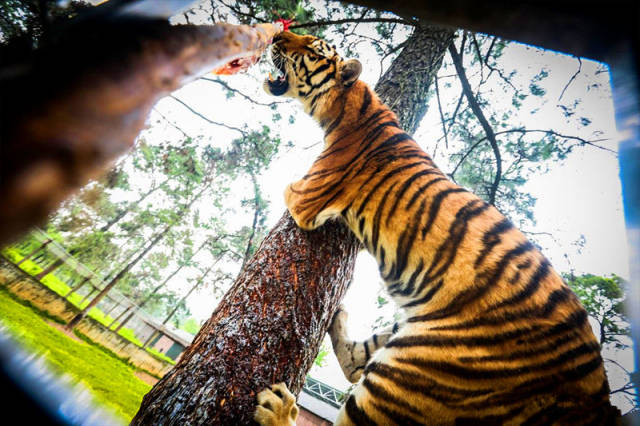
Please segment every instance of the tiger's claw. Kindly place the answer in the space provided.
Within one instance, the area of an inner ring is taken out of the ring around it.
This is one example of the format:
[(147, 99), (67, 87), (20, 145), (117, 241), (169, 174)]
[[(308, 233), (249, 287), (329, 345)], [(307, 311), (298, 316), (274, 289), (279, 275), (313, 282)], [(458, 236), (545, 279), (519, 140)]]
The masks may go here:
[(258, 404), (254, 413), (254, 420), (259, 424), (263, 426), (295, 426), (295, 422), (299, 411), (295, 401), (295, 397), (288, 389), (285, 383), (279, 383), (271, 386), (271, 389), (267, 388), (261, 391), (257, 396)]

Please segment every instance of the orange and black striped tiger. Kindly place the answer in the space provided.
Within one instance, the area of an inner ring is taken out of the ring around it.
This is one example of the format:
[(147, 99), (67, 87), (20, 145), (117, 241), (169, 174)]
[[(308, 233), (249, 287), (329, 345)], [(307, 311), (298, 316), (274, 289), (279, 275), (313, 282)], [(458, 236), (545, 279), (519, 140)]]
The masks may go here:
[[(287, 188), (284, 196), (291, 214), (301, 229), (313, 229), (334, 218), (343, 219), (376, 259), (390, 295), (405, 311), (407, 322), (359, 344), (347, 339), (342, 311), (335, 317), (330, 332), (341, 366), (350, 380), (360, 382), (341, 409), (336, 425), (380, 425), (521, 424), (536, 425), (615, 424), (619, 412), (609, 402), (609, 390), (598, 343), (588, 323), (586, 310), (537, 248), (494, 207), (449, 180), (435, 165), (430, 157), (400, 128), (395, 114), (381, 102), (369, 86), (358, 79), (362, 67), (357, 60), (344, 60), (326, 42), (314, 37), (284, 33), (274, 40), (272, 55), (283, 76), (265, 81), (265, 89), (271, 94), (296, 98), (325, 131), (325, 149), (305, 176)], [(293, 424), (297, 411), (293, 397), (282, 383), (259, 393), (256, 420), (265, 425)]]

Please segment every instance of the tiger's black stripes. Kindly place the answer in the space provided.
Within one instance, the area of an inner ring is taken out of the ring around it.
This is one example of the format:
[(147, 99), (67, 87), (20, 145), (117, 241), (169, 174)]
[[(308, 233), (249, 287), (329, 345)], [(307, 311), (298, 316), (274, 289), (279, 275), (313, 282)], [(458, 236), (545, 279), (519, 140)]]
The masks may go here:
[(583, 310), (581, 311), (576, 311), (560, 322), (549, 328), (535, 332), (523, 339), (523, 343), (533, 342), (555, 336), (559, 334), (570, 332), (576, 332), (582, 328), (587, 322), (587, 312)]
[(457, 417), (455, 423), (456, 426), (475, 426), (482, 425), (486, 426), (501, 425), (512, 419), (523, 411), (525, 407), (524, 403), (510, 409), (504, 414), (499, 414), (479, 415), (466, 417), (464, 416)]
[[(387, 281), (397, 281), (404, 271), (408, 262), (408, 255), (416, 239), (417, 231), (420, 224), (419, 220), (415, 220), (412, 226), (404, 230), (398, 239), (398, 242), (396, 246), (396, 263), (390, 270), (389, 274), (382, 276)], [(421, 217), (426, 205), (426, 200), (423, 200), (416, 212), (414, 216), (419, 218)]]
[(432, 201), (429, 211), (426, 223), (422, 229), (421, 234), (423, 240), (426, 235), (430, 230), (435, 220), (437, 213), (438, 213), (444, 199), (450, 195), (455, 193), (466, 192), (465, 188), (452, 188), (441, 191), (437, 194)]
[(414, 194), (410, 200), (408, 202), (405, 208), (407, 210), (409, 210), (414, 203), (416, 202), (420, 195), (423, 195), (426, 190), (431, 186), (439, 182), (446, 181), (448, 180), (444, 177), (439, 177), (431, 180), (416, 190)]
[(444, 336), (435, 334), (423, 335), (416, 335), (408, 337), (396, 337), (387, 344), (387, 347), (401, 348), (404, 347), (450, 347), (465, 346), (470, 348), (477, 347), (487, 347), (503, 345), (529, 335), (534, 332), (539, 331), (542, 327), (538, 325), (529, 326), (525, 325), (517, 329), (491, 335), (459, 336)]
[[(410, 426), (417, 426), (424, 425), (424, 423), (421, 423), (406, 415), (385, 406), (385, 405), (373, 402), (372, 405), (375, 409), (383, 414), (387, 418), (389, 422)], [(378, 400), (381, 400), (380, 394), (376, 395)], [(407, 408), (405, 404), (402, 404), (402, 408), (406, 409)]]
[(539, 357), (548, 354), (557, 348), (573, 342), (577, 339), (578, 335), (563, 335), (556, 339), (551, 340), (547, 343), (543, 342), (543, 344), (536, 347), (530, 347), (520, 350), (507, 353), (481, 356), (465, 356), (456, 358), (457, 361), (463, 363), (482, 363), (500, 361), (513, 361), (521, 359), (527, 359)]
[[(404, 166), (395, 168), (383, 175), (373, 188), (369, 191), (364, 199), (358, 208), (356, 215), (358, 217), (362, 215), (362, 213), (374, 195), (389, 179), (398, 174), (406, 170), (411, 169), (424, 164), (422, 161), (402, 165)], [(366, 182), (361, 185), (361, 189), (365, 187), (368, 182)]]
[(530, 307), (511, 312), (505, 312), (497, 315), (488, 310), (483, 315), (460, 323), (443, 326), (432, 327), (431, 330), (438, 331), (444, 331), (463, 330), (483, 326), (490, 326), (503, 324), (505, 321), (514, 322), (520, 320), (539, 318), (548, 318), (558, 305), (570, 299), (570, 291), (568, 287), (563, 288), (552, 292), (543, 306), (539, 307)]
[(540, 363), (515, 367), (487, 368), (469, 367), (449, 362), (425, 360), (420, 358), (396, 357), (395, 360), (401, 364), (408, 365), (419, 368), (423, 370), (432, 370), (440, 374), (445, 374), (458, 377), (467, 380), (486, 380), (502, 378), (506, 378), (534, 373), (542, 374), (546, 370), (567, 364), (566, 363), (582, 356), (595, 354), (599, 357), (599, 345), (594, 342), (586, 343), (570, 349), (560, 354), (555, 357)]
[(519, 303), (526, 299), (536, 292), (539, 287), (541, 282), (550, 272), (551, 265), (547, 259), (543, 259), (533, 276), (529, 280), (526, 286), (516, 294), (502, 301), (489, 309), (494, 310)]
[(349, 417), (351, 421), (358, 425), (369, 426), (377, 426), (375, 422), (358, 406), (352, 393), (348, 398), (345, 406), (346, 408), (346, 413)]
[[(428, 169), (426, 170), (422, 170), (412, 174), (412, 176), (403, 184), (399, 190), (395, 195), (395, 199), (393, 204), (390, 210), (390, 214), (387, 218), (385, 225), (388, 226), (391, 218), (391, 214), (396, 211), (399, 203), (409, 187), (413, 185), (415, 181), (422, 177), (434, 174), (441, 175), (443, 173), (435, 169)], [(442, 178), (443, 180), (446, 178)]]
[[(469, 221), (480, 215), (489, 208), (490, 205), (480, 200), (473, 200), (464, 205), (456, 214), (455, 219), (450, 226), (449, 232), (449, 236), (437, 249), (427, 273), (433, 279), (442, 275), (452, 264), (458, 248), (467, 232)], [(442, 265), (434, 272), (434, 268), (439, 264), (442, 259), (443, 261)]]
[[(420, 298), (414, 300), (401, 306), (404, 308), (411, 308), (411, 307), (423, 305), (429, 302), (434, 296), (442, 287), (445, 282), (441, 279), (433, 286), (427, 291), (425, 295)], [(419, 288), (417, 293), (420, 293), (422, 288), (424, 284)]]
[[(349, 174), (347, 169), (347, 173), (343, 174), (342, 178), (328, 187), (322, 187), (324, 186), (307, 188), (304, 190), (297, 190), (291, 187), (292, 192), (301, 195), (306, 195), (312, 192), (317, 192), (318, 190), (322, 190), (322, 192), (316, 196), (310, 197), (305, 200), (305, 204), (312, 203), (332, 193), (335, 189), (340, 187), (342, 183), (346, 180)], [(395, 137), (391, 137), (384, 142), (387, 142)], [(402, 138), (397, 138), (396, 141), (401, 139)], [(356, 176), (358, 173), (356, 170)], [(357, 155), (360, 156), (361, 154)], [(373, 141), (370, 142), (373, 143)]]
[(596, 340), (587, 321), (587, 313), (541, 253), (500, 212), (450, 180), (437, 168), (430, 157), (400, 127), (397, 119), (368, 86), (356, 78), (362, 68), (356, 61), (345, 61), (318, 38), (285, 33), (274, 41), (274, 58), (285, 73), (287, 96), (296, 97), (325, 130), (325, 147), (304, 178), (287, 189), (284, 199), (296, 223), (304, 229), (313, 229), (333, 218), (344, 220), (376, 258), (381, 275), (391, 295), (407, 312), (407, 321), (357, 344), (347, 338), (342, 314), (335, 317), (330, 330), (334, 350), (347, 379), (360, 382), (342, 410), (338, 420), (348, 424), (412, 424), (423, 423), (460, 424), (535, 423), (588, 424), (611, 418), (615, 411), (607, 397), (608, 386)]
[(437, 310), (427, 314), (414, 316), (407, 321), (411, 322), (428, 321), (448, 317), (458, 313), (468, 304), (481, 297), (490, 290), (501, 277), (505, 269), (512, 259), (536, 249), (529, 241), (525, 241), (507, 252), (496, 266), (477, 275), (472, 288), (463, 293), (456, 295), (450, 303), (443, 308)]
[(501, 242), (501, 235), (514, 228), (511, 223), (508, 219), (504, 218), (504, 219), (495, 224), (482, 238), (482, 242), (484, 246), (480, 252), (474, 263), (474, 267), (478, 268), (479, 266), (490, 252), (492, 251), (495, 246)]
[(466, 400), (468, 398), (492, 394), (494, 389), (485, 387), (483, 388), (467, 389), (451, 386), (437, 381), (415, 372), (394, 366), (378, 362), (370, 362), (365, 369), (365, 375), (374, 375), (392, 382), (397, 386), (407, 391), (418, 393), (426, 397), (438, 399), (446, 403), (450, 404)]
[[(387, 401), (392, 403), (396, 403), (392, 395), (381, 386), (375, 383), (367, 377), (362, 382), (364, 387), (368, 392), (376, 397), (381, 400)], [(402, 401), (396, 402), (408, 411), (417, 416), (421, 416), (421, 413), (419, 409), (406, 402)]]
[(404, 288), (401, 287), (402, 283), (397, 283), (390, 286), (388, 288), (390, 294), (398, 295), (407, 296), (413, 293), (415, 288), (415, 283), (417, 278), (422, 272), (424, 268), (424, 260), (421, 258), (419, 263), (404, 286)]
[[(587, 361), (561, 371), (557, 371), (552, 374), (545, 375), (531, 379), (517, 385), (508, 393), (501, 393), (480, 402), (467, 404), (465, 408), (472, 409), (484, 408), (489, 404), (502, 406), (521, 402), (525, 398), (531, 395), (544, 394), (549, 392), (557, 387), (558, 381), (565, 383), (574, 382), (585, 378), (602, 366), (602, 361), (600, 357), (595, 357)], [(586, 399), (590, 399), (588, 395), (582, 395)]]
[[(373, 248), (373, 252), (375, 256), (378, 256), (379, 249), (378, 244), (378, 240), (380, 233), (381, 219), (387, 199), (389, 195), (395, 188), (395, 184), (393, 182), (387, 189), (382, 197), (379, 205), (375, 214), (372, 226), (372, 235), (371, 239)], [(370, 192), (370, 196), (374, 192), (375, 188)]]
[(359, 111), (359, 116), (362, 117), (365, 115), (371, 104), (372, 99), (370, 91), (366, 90), (364, 94), (363, 101)]

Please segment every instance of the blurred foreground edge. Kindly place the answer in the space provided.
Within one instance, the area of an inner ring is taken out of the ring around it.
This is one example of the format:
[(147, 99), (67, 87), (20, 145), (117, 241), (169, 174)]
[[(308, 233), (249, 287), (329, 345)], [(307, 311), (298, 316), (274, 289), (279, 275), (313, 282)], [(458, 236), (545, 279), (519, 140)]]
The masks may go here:
[[(76, 190), (105, 171), (115, 159), (129, 149), (144, 126), (151, 109), (159, 99), (194, 79), (237, 58), (259, 55), (281, 29), (279, 25), (263, 24), (252, 26), (220, 23), (210, 26), (183, 25), (172, 26), (166, 20), (141, 18), (136, 10), (136, 16), (111, 13), (109, 19), (92, 17), (63, 29), (54, 43), (34, 52), (21, 62), (0, 65), (0, 231), (0, 247), (5, 245), (42, 221)], [(164, 2), (150, 3), (148, 7), (161, 6)], [(138, 2), (125, 2), (130, 8)]]

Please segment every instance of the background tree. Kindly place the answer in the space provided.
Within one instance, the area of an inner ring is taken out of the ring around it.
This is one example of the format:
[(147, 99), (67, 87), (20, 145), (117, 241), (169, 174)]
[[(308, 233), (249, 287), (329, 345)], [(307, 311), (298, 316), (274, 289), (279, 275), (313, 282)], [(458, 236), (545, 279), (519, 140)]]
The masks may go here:
[(590, 274), (584, 274), (577, 276), (570, 274), (564, 274), (564, 278), (573, 291), (577, 294), (592, 320), (597, 324), (596, 334), (599, 338), (605, 362), (609, 371), (617, 370), (626, 376), (626, 380), (621, 386), (610, 389), (612, 394), (622, 394), (637, 411), (640, 407), (636, 393), (640, 382), (637, 373), (630, 371), (614, 358), (615, 356), (630, 348), (632, 344), (630, 337), (630, 324), (625, 312), (625, 282), (615, 274), (609, 277), (598, 276)]

